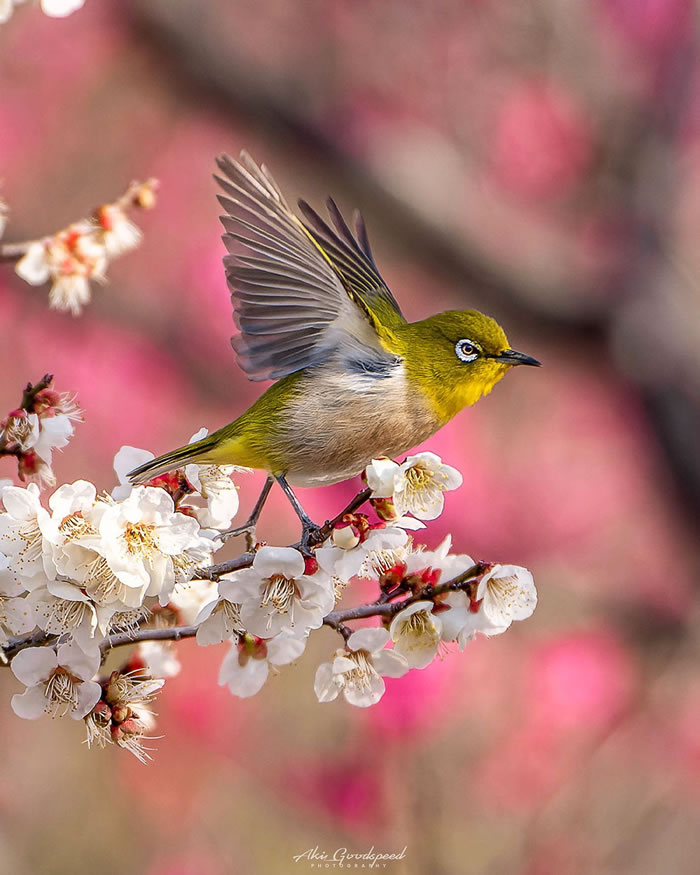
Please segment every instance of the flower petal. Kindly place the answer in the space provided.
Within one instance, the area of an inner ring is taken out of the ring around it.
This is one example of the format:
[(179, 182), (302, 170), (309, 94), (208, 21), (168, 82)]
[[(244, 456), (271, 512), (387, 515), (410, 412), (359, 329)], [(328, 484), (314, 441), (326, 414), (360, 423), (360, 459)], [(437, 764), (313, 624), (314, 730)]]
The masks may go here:
[(22, 650), (15, 656), (10, 665), (12, 672), (18, 680), (28, 686), (32, 686), (46, 680), (58, 665), (57, 655), (53, 648), (48, 647), (32, 647)]

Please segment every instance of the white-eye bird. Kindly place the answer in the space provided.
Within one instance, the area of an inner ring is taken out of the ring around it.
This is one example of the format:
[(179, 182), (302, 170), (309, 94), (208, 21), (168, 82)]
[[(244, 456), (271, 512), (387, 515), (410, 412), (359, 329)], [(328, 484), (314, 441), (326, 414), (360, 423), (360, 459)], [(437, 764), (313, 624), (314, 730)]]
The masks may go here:
[(306, 547), (315, 528), (288, 485), (314, 486), (333, 483), (359, 474), (373, 458), (398, 456), (427, 439), (466, 406), (474, 405), (515, 365), (540, 365), (534, 358), (511, 349), (502, 327), (493, 319), (474, 310), (444, 312), (414, 323), (407, 322), (376, 267), (362, 217), (356, 212), (353, 235), (332, 199), (327, 200), (332, 228), (305, 201), (298, 201), (303, 220), (294, 215), (267, 169), (242, 152), (239, 162), (223, 155), (218, 160), (225, 247), (224, 265), (239, 333), (231, 339), (238, 363), (251, 380), (276, 380), (249, 409), (232, 422), (200, 440), (167, 453), (135, 469), (129, 477), (138, 484), (185, 464), (232, 464), (266, 470), (269, 477), (248, 523), (233, 532), (252, 528), (275, 479), (280, 483), (303, 523), (302, 547)]

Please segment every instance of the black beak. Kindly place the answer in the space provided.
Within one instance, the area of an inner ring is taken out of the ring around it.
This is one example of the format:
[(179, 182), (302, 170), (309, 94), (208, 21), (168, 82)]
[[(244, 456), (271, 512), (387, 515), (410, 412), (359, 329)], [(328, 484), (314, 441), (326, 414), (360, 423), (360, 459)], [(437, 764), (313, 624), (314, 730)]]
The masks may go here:
[(541, 363), (533, 357), (528, 355), (511, 349), (507, 349), (500, 354), (493, 357), (498, 362), (509, 365), (518, 365), (541, 366)]

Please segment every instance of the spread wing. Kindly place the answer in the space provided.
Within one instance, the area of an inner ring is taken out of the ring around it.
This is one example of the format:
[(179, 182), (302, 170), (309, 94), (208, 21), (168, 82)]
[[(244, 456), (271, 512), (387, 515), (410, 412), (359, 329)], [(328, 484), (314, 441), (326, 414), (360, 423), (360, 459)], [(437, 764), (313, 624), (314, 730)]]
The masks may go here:
[(215, 177), (224, 192), (218, 198), (226, 213), (221, 219), (225, 229), (223, 239), (229, 254), (223, 258), (234, 309), (234, 318), (240, 333), (231, 339), (239, 364), (252, 380), (274, 379), (323, 362), (340, 350), (357, 363), (366, 361), (368, 371), (381, 373), (397, 361), (391, 350), (391, 322), (403, 319), (394, 299), (376, 270), (362, 219), (357, 220), (358, 243), (350, 232), (334, 204), (329, 209), (339, 234), (335, 234), (306, 204), (301, 205), (312, 227), (306, 227), (290, 210), (280, 190), (264, 166), (258, 167), (245, 152), (238, 162), (224, 155), (216, 160), (222, 175)]

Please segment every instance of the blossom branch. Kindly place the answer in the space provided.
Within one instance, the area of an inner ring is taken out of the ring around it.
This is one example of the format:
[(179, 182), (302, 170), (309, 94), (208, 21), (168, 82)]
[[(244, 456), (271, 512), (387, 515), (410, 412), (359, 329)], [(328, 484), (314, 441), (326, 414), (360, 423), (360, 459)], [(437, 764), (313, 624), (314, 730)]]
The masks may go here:
[(77, 316), (91, 297), (89, 281), (106, 282), (106, 269), (110, 260), (138, 246), (142, 234), (126, 215), (130, 208), (151, 208), (155, 203), (156, 179), (149, 179), (144, 182), (132, 182), (123, 194), (113, 202), (99, 206), (90, 218), (82, 219), (51, 235), (23, 242), (0, 243), (0, 262), (15, 263), (15, 272), (30, 285), (39, 286), (50, 280), (52, 284), (49, 296), (50, 307), (61, 310), (68, 310)]

